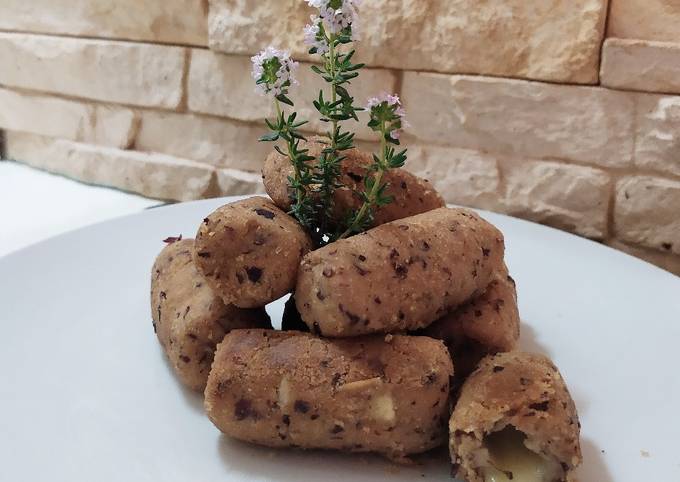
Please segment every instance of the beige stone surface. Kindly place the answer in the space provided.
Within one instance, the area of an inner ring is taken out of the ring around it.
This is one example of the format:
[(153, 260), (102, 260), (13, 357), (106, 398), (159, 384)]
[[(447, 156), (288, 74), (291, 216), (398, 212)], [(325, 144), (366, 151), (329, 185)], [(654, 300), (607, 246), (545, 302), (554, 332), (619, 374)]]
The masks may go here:
[(93, 0), (2, 0), (0, 19), (0, 29), (32, 32), (95, 37), (114, 38), (207, 46), (207, 0), (117, 0), (113, 1)]
[(653, 249), (639, 247), (630, 245), (617, 240), (609, 240), (606, 244), (615, 249), (619, 250), (648, 262), (677, 275), (680, 276), (680, 255), (667, 252), (658, 251)]
[(192, 49), (187, 91), (189, 111), (226, 117), (248, 121), (258, 121), (273, 114), (273, 109), (268, 98), (256, 94), (254, 81), (251, 76), (252, 65), (249, 56), (226, 55), (208, 50)]
[(513, 160), (505, 162), (501, 168), (505, 173), (506, 190), (504, 211), (513, 215), (538, 222), (594, 239), (603, 239), (607, 234), (607, 215), (609, 203), (609, 191), (610, 179), (608, 174), (601, 170), (587, 167), (550, 162)]
[(270, 45), (280, 48), (292, 49), (298, 57), (306, 57), (306, 50), (302, 44), (302, 30), (313, 10), (300, 0), (278, 0), (274, 2), (266, 2), (254, 0), (209, 0), (209, 47), (214, 50), (236, 54), (251, 55)]
[[(235, 55), (226, 55), (205, 50), (193, 49), (188, 84), (188, 106), (191, 111), (249, 121), (258, 121), (274, 115), (274, 108), (270, 100), (255, 93), (255, 85), (251, 75), (251, 62), (249, 56)], [(313, 105), (320, 89), (330, 96), (326, 83), (316, 74), (310, 70), (311, 64), (301, 63), (296, 75), (301, 85), (292, 87), (290, 98), (296, 104), (295, 108), (300, 119), (308, 120), (305, 130), (322, 132), (328, 129), (328, 124), (318, 120), (319, 115)], [(365, 105), (368, 98), (382, 92), (396, 92), (396, 74), (382, 69), (363, 69), (358, 79), (352, 82), (348, 89), (355, 98), (357, 105)], [(375, 134), (365, 125), (368, 121), (366, 113), (360, 115), (360, 123), (349, 121), (345, 124), (355, 131), (359, 139), (371, 140), (376, 138)]]
[[(509, 0), (502, 2), (480, 2), (473, 0), (372, 0), (364, 2), (361, 7), (363, 22), (360, 58), (370, 65), (415, 70), (430, 70), (454, 73), (470, 73), (583, 83), (596, 83), (600, 44), (603, 35), (607, 0)], [(301, 32), (312, 10), (302, 7), (300, 0), (279, 0), (272, 2), (257, 0), (210, 0), (209, 31), (211, 48), (229, 53), (251, 54), (272, 43), (290, 49), (301, 58), (307, 58)]]
[(680, 176), (680, 96), (665, 96), (640, 94), (637, 98), (636, 142), (635, 163), (640, 168), (653, 170), (664, 173)]
[(141, 121), (138, 135), (135, 144), (135, 148), (142, 151), (158, 152), (205, 163), (215, 166), (254, 171), (259, 171), (267, 155), (273, 148), (272, 144), (257, 141), (265, 131), (264, 127), (227, 119), (169, 112), (149, 111), (140, 112)]
[(493, 152), (501, 155), (542, 159), (555, 158), (591, 163), (606, 167), (626, 167), (632, 165), (634, 103), (633, 94), (594, 87), (556, 85), (519, 80), (406, 72), (403, 81), (403, 99), (412, 127), (409, 132), (422, 141)]
[(0, 57), (2, 64), (0, 71), (0, 85), (9, 86), (118, 103), (160, 107), (173, 109), (179, 105), (182, 95), (182, 81), (185, 58), (185, 48), (178, 47), (103, 40), (94, 40), (0, 32)]
[(43, 135), (113, 147), (126, 148), (131, 144), (134, 131), (135, 120), (133, 111), (123, 107), (92, 104), (46, 96), (14, 91), (0, 88), (0, 128)]
[(642, 40), (612, 39), (605, 40), (603, 49), (601, 71), (601, 81), (603, 85), (613, 88), (665, 93), (680, 93), (680, 42), (676, 43), (656, 42)]
[(9, 130), (20, 131), (73, 140), (80, 140), (91, 127), (93, 114), (91, 106), (82, 103), (44, 96), (31, 95), (0, 88), (0, 127)]
[[(291, 92), (291, 99), (295, 104), (300, 118), (310, 122), (303, 128), (317, 132), (325, 132), (329, 130), (329, 124), (319, 120), (319, 114), (312, 102), (318, 97), (319, 90), (323, 88), (325, 98), (330, 98), (330, 90), (321, 77), (310, 69), (311, 64), (300, 64), (298, 77), (300, 85), (297, 89)], [(395, 93), (397, 89), (396, 74), (390, 71), (382, 69), (371, 69), (367, 68), (361, 70), (360, 77), (356, 79), (346, 88), (355, 100), (355, 105), (365, 106), (369, 98), (377, 95), (382, 92)], [(343, 122), (344, 130), (354, 131), (358, 140), (379, 141), (379, 136), (365, 125), (369, 122), (368, 112), (358, 112), (359, 121), (348, 120)]]
[(219, 189), (220, 195), (226, 196), (264, 193), (264, 188), (260, 173), (247, 172), (233, 169), (217, 169), (217, 185)]
[(676, 181), (648, 176), (631, 176), (621, 179), (616, 186), (616, 198), (614, 214), (614, 229), (616, 237), (625, 242), (642, 245), (665, 252), (680, 254), (680, 181)]
[(611, 37), (680, 42), (680, 0), (610, 0), (611, 7), (608, 20), (607, 35)]
[(473, 150), (419, 145), (405, 145), (408, 149), (408, 161), (405, 168), (419, 176), (430, 180), (433, 186), (444, 198), (446, 202), (467, 206), (488, 209), (497, 209), (500, 201), (500, 175), (495, 157)]
[(89, 143), (126, 149), (131, 147), (138, 129), (139, 120), (136, 114), (133, 110), (123, 107), (108, 105), (98, 105), (94, 107), (95, 122), (91, 130), (81, 141)]
[(216, 195), (215, 171), (212, 167), (186, 160), (160, 154), (149, 154), (96, 146), (22, 133), (7, 131), (6, 136), (6, 148), (8, 157), (12, 158), (38, 168), (53, 172), (86, 182), (109, 186), (159, 199), (186, 200), (199, 199)]

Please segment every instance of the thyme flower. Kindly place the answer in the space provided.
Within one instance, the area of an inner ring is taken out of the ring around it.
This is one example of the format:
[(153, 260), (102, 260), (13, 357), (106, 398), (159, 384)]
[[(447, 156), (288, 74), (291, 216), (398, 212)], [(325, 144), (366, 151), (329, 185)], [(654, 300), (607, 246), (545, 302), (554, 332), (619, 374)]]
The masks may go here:
[(410, 128), (410, 124), (406, 119), (406, 113), (397, 94), (391, 95), (387, 93), (381, 93), (380, 95), (369, 99), (367, 103), (367, 108), (370, 112), (371, 120), (377, 123), (384, 119), (387, 123), (387, 131), (393, 140), (399, 140), (404, 129)]
[(329, 44), (320, 26), (320, 17), (310, 16), (312, 23), (304, 27), (304, 43), (317, 54), (324, 55), (329, 52)]
[(287, 94), (287, 89), (292, 85), (297, 85), (298, 83), (294, 76), (299, 64), (291, 59), (289, 51), (283, 51), (270, 46), (251, 58), (253, 64), (252, 75), (256, 82), (257, 91), (262, 95), (270, 95), (275, 98), (279, 96)]
[(319, 16), (312, 16), (312, 25), (323, 28), (329, 35), (337, 35), (343, 33), (347, 33), (353, 42), (359, 40), (359, 17), (357, 9), (362, 0), (307, 0), (309, 5), (319, 10)]

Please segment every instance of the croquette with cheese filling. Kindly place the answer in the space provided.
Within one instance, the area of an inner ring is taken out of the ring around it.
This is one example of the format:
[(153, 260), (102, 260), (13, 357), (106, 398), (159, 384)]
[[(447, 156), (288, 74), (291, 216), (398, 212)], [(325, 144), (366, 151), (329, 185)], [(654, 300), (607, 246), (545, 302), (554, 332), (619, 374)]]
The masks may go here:
[(472, 482), (504, 482), (508, 481), (549, 482), (573, 481), (573, 471), (582, 461), (580, 446), (580, 426), (575, 406), (560, 372), (546, 356), (517, 352), (509, 352), (486, 357), (464, 384), (450, 420), (450, 451), (457, 477)]

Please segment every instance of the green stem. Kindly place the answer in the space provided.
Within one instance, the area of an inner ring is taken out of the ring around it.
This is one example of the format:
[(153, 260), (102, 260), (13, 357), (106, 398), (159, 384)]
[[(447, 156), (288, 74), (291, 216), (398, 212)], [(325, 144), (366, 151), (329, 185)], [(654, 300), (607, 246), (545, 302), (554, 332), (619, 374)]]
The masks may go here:
[(282, 111), (279, 100), (275, 98), (274, 100), (275, 102), (275, 106), (277, 114), (277, 120), (281, 118), (282, 112)]
[[(323, 167), (322, 171), (324, 179), (321, 188), (320, 197), (323, 207), (320, 222), (321, 231), (325, 233), (328, 229), (328, 224), (332, 211), (333, 200), (332, 198), (335, 188), (333, 179), (335, 176), (334, 171), (337, 160), (337, 135), (338, 123), (337, 119), (331, 119), (331, 130), (328, 134), (331, 152), (323, 155)], [(335, 42), (337, 38), (335, 34), (331, 34), (328, 39), (329, 47), (329, 58), (327, 70), (333, 78), (331, 85), (331, 102), (334, 104), (337, 100), (337, 86), (335, 81), (336, 71), (336, 49)], [(337, 107), (333, 107), (331, 114), (332, 118), (337, 111)]]
[[(331, 34), (329, 42), (330, 68), (331, 76), (335, 79), (336, 73), (335, 68), (336, 68), (335, 61), (335, 48), (336, 34)], [(331, 140), (331, 146), (335, 152), (337, 146), (336, 137), (337, 127), (338, 121), (332, 118), (332, 135), (330, 136)], [(335, 80), (331, 83), (331, 87), (332, 103), (334, 104), (337, 100), (337, 93), (336, 84)], [(334, 111), (335, 113), (335, 106)]]
[[(288, 155), (294, 170), (294, 177), (296, 181), (296, 198), (295, 200), (297, 205), (301, 205), (306, 195), (306, 191), (301, 185), (301, 172), (296, 158), (293, 154), (294, 150), (294, 138), (289, 135), (289, 139), (287, 142), (287, 147)], [(282, 118), (283, 114), (279, 100), (275, 98), (275, 106), (277, 114), (277, 119), (279, 122)]]
[(381, 125), (381, 153), (379, 166), (377, 171), (374, 176), (374, 182), (371, 190), (368, 195), (368, 200), (364, 202), (361, 208), (348, 228), (342, 233), (338, 239), (342, 239), (348, 236), (359, 226), (360, 226), (369, 209), (375, 204), (375, 200), (380, 189), (382, 179), (385, 169), (387, 144), (386, 139), (385, 124)]

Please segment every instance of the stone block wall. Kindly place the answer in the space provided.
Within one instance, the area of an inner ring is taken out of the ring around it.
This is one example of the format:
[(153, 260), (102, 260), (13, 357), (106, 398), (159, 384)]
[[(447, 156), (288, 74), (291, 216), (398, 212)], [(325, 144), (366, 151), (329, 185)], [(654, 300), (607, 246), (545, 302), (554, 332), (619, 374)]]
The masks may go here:
[[(382, 90), (400, 93), (413, 126), (405, 137), (411, 170), (432, 180), (448, 201), (507, 213), (563, 229), (614, 246), (680, 275), (680, 0), (548, 0), (501, 0), (493, 3), (470, 0), (374, 0), (362, 2), (363, 36), (358, 55), (369, 65), (351, 91), (361, 101)], [(271, 114), (269, 105), (254, 93), (248, 58), (269, 43), (291, 49), (302, 63), (312, 61), (301, 45), (301, 30), (311, 12), (303, 0), (120, 0), (116, 2), (97, 0), (4, 0), (0, 6), (0, 123), (7, 157), (80, 180), (113, 186), (160, 199), (182, 200), (262, 191), (258, 171), (271, 145), (258, 143), (263, 118)], [(311, 99), (297, 93), (293, 95), (302, 117), (314, 117)], [(304, 64), (298, 77), (311, 93), (320, 83)], [(357, 125), (357, 136), (363, 147), (374, 148), (372, 132)], [(325, 126), (313, 121), (308, 129), (318, 132)]]

